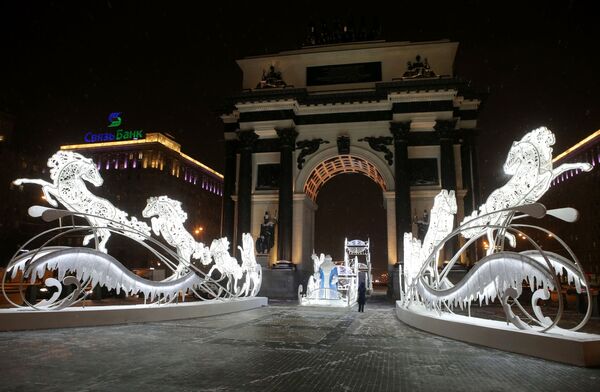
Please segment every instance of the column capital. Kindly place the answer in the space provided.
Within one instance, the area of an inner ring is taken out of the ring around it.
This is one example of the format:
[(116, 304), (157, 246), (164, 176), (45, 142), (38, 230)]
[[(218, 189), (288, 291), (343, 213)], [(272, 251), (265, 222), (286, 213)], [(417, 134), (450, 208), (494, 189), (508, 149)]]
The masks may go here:
[(240, 142), (241, 149), (244, 150), (252, 150), (258, 137), (258, 136), (254, 131), (250, 130), (248, 131), (242, 131), (238, 132), (238, 138)]
[(456, 122), (456, 120), (436, 120), (436, 124), (435, 124), (434, 128), (440, 139), (440, 140), (447, 139), (452, 139)]
[(405, 122), (390, 122), (390, 132), (393, 134), (394, 142), (398, 142), (407, 141), (410, 130), (411, 125), (411, 121), (407, 121)]
[(280, 147), (284, 148), (288, 147), (293, 149), (295, 146), (295, 142), (297, 135), (298, 137), (298, 132), (293, 128), (287, 128), (283, 129), (277, 129), (276, 131), (279, 138)]

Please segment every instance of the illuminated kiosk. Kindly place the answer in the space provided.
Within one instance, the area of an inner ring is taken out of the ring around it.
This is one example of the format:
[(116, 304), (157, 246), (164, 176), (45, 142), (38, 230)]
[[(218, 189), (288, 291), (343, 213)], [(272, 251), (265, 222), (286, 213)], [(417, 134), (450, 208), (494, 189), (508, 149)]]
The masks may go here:
[[(241, 247), (242, 264), (229, 254), (229, 241), (225, 238), (214, 240), (209, 247), (195, 240), (182, 224), (188, 216), (181, 208), (181, 203), (166, 196), (150, 197), (142, 214), (144, 218), (150, 218), (151, 226), (115, 207), (111, 202), (92, 193), (87, 187), (87, 182), (97, 187), (104, 183), (96, 164), (90, 159), (71, 151), (59, 151), (48, 160), (51, 182), (39, 179), (19, 179), (14, 182), (18, 185), (30, 183), (40, 185), (47, 201), (54, 207), (62, 205), (65, 209), (34, 206), (29, 209), (29, 214), (49, 222), (58, 220), (60, 225), (37, 235), (20, 247), (8, 264), (2, 282), (2, 294), (15, 308), (0, 310), (1, 330), (13, 330), (102, 325), (136, 322), (158, 321), (207, 316), (249, 309), (267, 305), (267, 299), (256, 297), (262, 281), (262, 269), (256, 262), (254, 255), (254, 242), (250, 234), (243, 234)], [(124, 237), (150, 252), (172, 271), (172, 275), (161, 281), (148, 280), (134, 274), (108, 253), (106, 245), (112, 235)], [(86, 306), (85, 302), (97, 285), (131, 296), (143, 296), (144, 305)], [(41, 285), (55, 290), (49, 298), (30, 303), (25, 295), (26, 286)], [(9, 297), (6, 290), (7, 282), (16, 280), (19, 286), (22, 305)], [(67, 236), (81, 236), (81, 246), (60, 246), (59, 241)], [(151, 231), (163, 238), (175, 251), (151, 236)], [(196, 301), (183, 303), (187, 295), (192, 295)], [(69, 286), (74, 286), (73, 291), (64, 289)]]
[[(396, 303), (396, 314), (400, 320), (414, 327), (443, 336), (500, 349), (583, 366), (600, 366), (600, 336), (577, 332), (591, 318), (592, 300), (588, 283), (577, 258), (565, 242), (545, 228), (522, 221), (526, 217), (540, 219), (548, 215), (567, 222), (576, 222), (579, 213), (571, 207), (548, 210), (537, 202), (548, 189), (553, 180), (567, 171), (590, 171), (593, 166), (587, 163), (567, 163), (552, 168), (552, 146), (555, 141), (554, 134), (544, 127), (529, 132), (519, 141), (514, 142), (504, 165), (504, 172), (512, 177), (504, 186), (492, 192), (485, 203), (453, 229), (452, 224), (456, 209), (455, 192), (442, 190), (435, 200), (428, 231), (423, 242), (406, 233), (404, 239), (403, 298)], [(561, 280), (587, 296), (587, 312), (579, 324), (568, 331), (557, 326), (563, 312), (564, 302), (562, 295), (556, 295), (558, 303), (556, 314), (551, 317), (544, 315), (538, 301), (551, 300), (551, 293), (561, 289)], [(461, 255), (481, 237), (486, 238), (489, 245), (486, 253), (460, 281), (454, 284), (447, 278), (450, 271)], [(506, 316), (506, 323), (471, 316), (471, 302), (487, 303), (499, 299)], [(442, 269), (439, 253), (447, 241), (459, 236), (463, 238), (461, 247)], [(534, 239), (537, 234), (555, 237), (567, 257), (543, 250)], [(524, 282), (528, 283), (532, 293), (529, 309), (519, 301), (524, 290)], [(505, 249), (507, 244), (514, 248), (517, 238), (521, 238), (531, 249), (518, 252)], [(468, 314), (459, 316), (457, 308)]]

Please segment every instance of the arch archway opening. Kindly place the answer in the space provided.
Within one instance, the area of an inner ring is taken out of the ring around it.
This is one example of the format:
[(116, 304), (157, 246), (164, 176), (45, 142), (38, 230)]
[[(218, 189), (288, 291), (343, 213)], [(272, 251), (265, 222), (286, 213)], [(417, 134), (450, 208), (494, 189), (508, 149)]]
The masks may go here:
[(376, 166), (364, 158), (349, 154), (351, 155), (338, 155), (325, 160), (316, 166), (310, 174), (304, 186), (304, 193), (315, 202), (319, 191), (327, 181), (340, 174), (349, 173), (353, 173), (365, 175), (375, 182), (383, 191), (386, 191), (386, 186), (384, 178)]
[(387, 218), (382, 193), (387, 191), (386, 181), (379, 168), (365, 157), (351, 154), (328, 157), (312, 169), (304, 185), (304, 193), (318, 205), (314, 219), (314, 251), (328, 253), (336, 260), (342, 260), (344, 239), (353, 240), (353, 239), (370, 240), (373, 272), (374, 280), (387, 271), (388, 256), (387, 239)]
[(330, 178), (322, 184), (316, 199), (318, 208), (315, 212), (314, 250), (318, 253), (330, 254), (335, 262), (344, 260), (344, 239), (353, 240), (357, 239), (370, 241), (371, 263), (374, 280), (379, 280), (381, 275), (387, 271), (387, 223), (381, 184), (376, 183), (372, 178), (361, 172), (342, 172)]

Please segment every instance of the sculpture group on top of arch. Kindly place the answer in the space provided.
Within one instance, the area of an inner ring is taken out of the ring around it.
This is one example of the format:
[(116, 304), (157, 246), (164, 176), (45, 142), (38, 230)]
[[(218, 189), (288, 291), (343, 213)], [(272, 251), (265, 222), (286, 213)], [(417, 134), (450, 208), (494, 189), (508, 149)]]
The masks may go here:
[[(571, 207), (548, 210), (538, 201), (549, 188), (553, 179), (568, 170), (590, 171), (593, 167), (587, 163), (565, 163), (556, 168), (552, 166), (552, 146), (555, 141), (554, 134), (544, 126), (529, 132), (519, 141), (513, 143), (503, 168), (505, 173), (511, 177), (505, 185), (493, 191), (484, 204), (454, 228), (453, 223), (457, 208), (454, 191), (443, 190), (436, 196), (431, 211), (430, 225), (422, 244), (409, 233), (404, 234), (404, 269), (400, 272), (402, 285), (399, 306), (408, 311), (415, 310), (431, 311), (433, 316), (451, 313), (458, 307), (462, 309), (467, 308), (471, 317), (470, 306), (472, 302), (487, 303), (498, 298), (506, 316), (506, 320), (520, 329), (544, 332), (556, 326), (561, 317), (564, 306), (562, 296), (557, 294), (558, 306), (556, 314), (552, 319), (543, 314), (538, 301), (551, 299), (551, 290), (561, 290), (561, 280), (574, 286), (578, 293), (586, 292), (588, 305), (587, 312), (579, 324), (571, 330), (578, 330), (587, 322), (591, 314), (591, 297), (586, 278), (576, 256), (564, 241), (545, 228), (533, 224), (519, 223), (525, 217), (541, 218), (547, 215), (569, 222), (575, 222), (579, 213)], [(461, 256), (472, 246), (476, 246), (478, 238), (487, 237), (488, 248), (484, 257), (477, 261), (461, 280), (454, 284), (447, 277)], [(545, 237), (553, 237), (562, 246), (565, 256), (543, 250), (534, 239), (540, 233)], [(464, 243), (445, 265), (441, 265), (440, 253), (447, 241), (457, 241), (462, 236)], [(532, 315), (518, 300), (524, 289), (524, 281), (528, 284), (532, 292), (531, 305)], [(517, 236), (525, 239), (530, 249), (518, 252), (506, 249), (505, 239), (511, 247), (515, 247)]]
[[(38, 234), (23, 245), (8, 263), (2, 283), (2, 291), (6, 299), (15, 306), (22, 307), (10, 299), (5, 289), (6, 276), (30, 284), (42, 284), (56, 288), (50, 299), (32, 303), (28, 301), (21, 284), (21, 297), (24, 303), (34, 309), (61, 309), (86, 299), (97, 284), (131, 296), (141, 294), (146, 302), (169, 303), (190, 293), (200, 300), (229, 299), (244, 296), (256, 296), (261, 287), (262, 269), (255, 259), (254, 242), (250, 234), (243, 234), (241, 251), (242, 265), (229, 253), (229, 241), (225, 238), (215, 239), (209, 247), (195, 240), (183, 225), (187, 217), (179, 202), (166, 196), (150, 197), (142, 213), (143, 218), (150, 218), (151, 226), (115, 207), (111, 202), (92, 193), (86, 186), (86, 181), (97, 187), (102, 185), (103, 180), (94, 162), (78, 153), (58, 150), (48, 161), (51, 182), (39, 179), (20, 179), (13, 181), (17, 185), (30, 183), (40, 185), (46, 200), (54, 207), (62, 205), (65, 209), (34, 206), (29, 209), (29, 215), (50, 221), (70, 217), (71, 225), (61, 225)], [(148, 280), (136, 275), (108, 253), (106, 245), (112, 234), (124, 237), (150, 252), (164, 265), (173, 271), (172, 275), (161, 281)], [(83, 239), (81, 247), (58, 246), (59, 240), (81, 234)], [(75, 289), (61, 298), (63, 286), (74, 285)], [(87, 224), (76, 224), (75, 217), (84, 217)], [(151, 232), (165, 240), (169, 247), (151, 236)], [(93, 241), (94, 247), (86, 247)]]

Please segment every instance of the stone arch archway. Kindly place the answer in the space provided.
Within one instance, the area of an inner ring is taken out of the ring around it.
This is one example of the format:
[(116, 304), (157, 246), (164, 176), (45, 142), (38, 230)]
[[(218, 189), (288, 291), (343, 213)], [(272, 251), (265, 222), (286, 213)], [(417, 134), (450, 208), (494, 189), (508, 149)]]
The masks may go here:
[[(343, 155), (339, 154), (337, 148), (333, 147), (322, 150), (310, 157), (307, 161), (302, 170), (299, 171), (296, 176), (294, 187), (296, 193), (303, 193), (312, 174), (321, 166), (326, 166), (328, 161), (334, 165), (337, 158), (339, 158), (338, 167), (349, 172), (354, 172), (364, 174), (370, 177), (381, 186), (384, 191), (394, 191), (394, 175), (390, 166), (381, 158), (367, 149), (353, 145), (350, 154)], [(344, 171), (341, 171), (334, 174), (338, 174)], [(347, 167), (343, 163), (348, 163)]]
[(385, 191), (386, 187), (385, 181), (376, 166), (363, 158), (353, 155), (339, 155), (323, 161), (312, 170), (303, 188), (304, 193), (314, 201), (316, 201), (317, 194), (324, 184), (332, 178), (340, 174), (349, 173), (361, 174), (367, 176)]
[(327, 181), (340, 174), (349, 173), (355, 173), (365, 175), (375, 182), (382, 190), (383, 200), (386, 211), (387, 243), (388, 264), (396, 262), (396, 239), (394, 195), (394, 177), (391, 168), (378, 156), (363, 148), (352, 146), (351, 152), (347, 154), (339, 154), (337, 148), (329, 148), (319, 152), (310, 158), (304, 168), (297, 173), (294, 185), (294, 231), (292, 249), (294, 260), (298, 260), (302, 269), (308, 270), (312, 269), (310, 257), (314, 247), (315, 212), (318, 207), (316, 203), (318, 192)]

